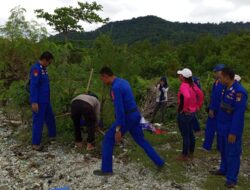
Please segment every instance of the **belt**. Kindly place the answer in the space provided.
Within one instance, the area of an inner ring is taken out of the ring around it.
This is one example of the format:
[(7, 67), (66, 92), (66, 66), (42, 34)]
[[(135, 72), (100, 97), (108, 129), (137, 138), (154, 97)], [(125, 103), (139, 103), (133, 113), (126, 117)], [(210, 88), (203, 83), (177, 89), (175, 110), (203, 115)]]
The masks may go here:
[(179, 114), (185, 114), (183, 115), (191, 116), (195, 114), (196, 113), (186, 112), (182, 112)]
[(126, 115), (130, 115), (129, 114), (137, 112), (139, 110), (136, 108), (129, 110), (125, 112)]
[(224, 103), (226, 102), (221, 102), (220, 108), (229, 114), (231, 114), (234, 110), (234, 108), (229, 104)]

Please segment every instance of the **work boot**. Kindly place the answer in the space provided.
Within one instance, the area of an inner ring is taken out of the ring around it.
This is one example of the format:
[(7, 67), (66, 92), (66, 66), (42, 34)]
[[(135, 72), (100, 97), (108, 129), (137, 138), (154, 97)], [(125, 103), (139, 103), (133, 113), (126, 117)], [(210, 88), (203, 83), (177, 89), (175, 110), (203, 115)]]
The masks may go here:
[(183, 162), (188, 161), (188, 156), (186, 156), (182, 154), (180, 155), (175, 159), (178, 161), (185, 161)]
[(32, 145), (32, 150), (39, 151), (39, 152), (43, 151), (44, 147), (45, 146), (39, 145)]
[(49, 137), (49, 144), (51, 144), (52, 145), (56, 143), (56, 137)]
[(75, 147), (81, 149), (83, 148), (83, 143), (81, 142), (75, 142)]
[(111, 176), (114, 174), (111, 172), (104, 172), (100, 170), (94, 170), (93, 173), (94, 175), (99, 176)]
[(160, 172), (164, 170), (166, 164), (164, 163), (163, 165), (159, 166), (157, 166), (157, 171)]
[(192, 160), (194, 159), (194, 153), (189, 153), (188, 156), (189, 159)]
[(226, 182), (225, 185), (226, 188), (231, 188), (229, 189), (235, 188), (236, 184), (237, 183), (230, 182)]
[(204, 152), (208, 152), (207, 153), (211, 151), (211, 150), (208, 149), (203, 147), (204, 146), (198, 148), (198, 149)]
[(216, 171), (209, 171), (211, 175), (221, 176), (225, 176), (225, 174), (219, 170), (214, 170)]

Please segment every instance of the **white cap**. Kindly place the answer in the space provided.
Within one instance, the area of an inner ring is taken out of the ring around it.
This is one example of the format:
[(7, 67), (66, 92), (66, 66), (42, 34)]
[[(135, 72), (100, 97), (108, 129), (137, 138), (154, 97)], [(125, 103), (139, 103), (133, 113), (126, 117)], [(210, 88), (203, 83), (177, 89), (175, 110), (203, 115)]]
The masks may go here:
[(179, 70), (178, 69), (177, 74), (181, 75), (186, 78), (188, 78), (192, 77), (192, 71), (190, 69), (186, 68), (182, 69), (184, 70)]
[(241, 77), (239, 75), (235, 74), (235, 78), (234, 79), (239, 82), (241, 81)]

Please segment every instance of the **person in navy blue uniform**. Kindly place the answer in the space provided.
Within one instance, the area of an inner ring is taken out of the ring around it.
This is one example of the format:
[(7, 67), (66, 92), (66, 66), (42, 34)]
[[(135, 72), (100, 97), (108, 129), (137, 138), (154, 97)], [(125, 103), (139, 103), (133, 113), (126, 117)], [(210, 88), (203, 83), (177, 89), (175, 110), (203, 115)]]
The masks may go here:
[(102, 163), (101, 170), (95, 170), (94, 173), (96, 175), (100, 175), (100, 176), (113, 174), (112, 161), (113, 150), (115, 143), (119, 143), (126, 132), (129, 132), (137, 144), (142, 147), (151, 160), (160, 168), (164, 167), (164, 162), (148, 142), (144, 138), (143, 130), (140, 125), (141, 115), (138, 110), (129, 82), (123, 79), (119, 78), (115, 76), (110, 68), (105, 67), (101, 69), (100, 73), (102, 81), (107, 85), (111, 85), (111, 89), (110, 93), (113, 101), (115, 113), (115, 121), (111, 127), (106, 133), (103, 141), (102, 150)]
[(53, 55), (49, 52), (43, 52), (39, 60), (31, 67), (30, 74), (30, 100), (33, 114), (32, 117), (33, 121), (32, 128), (32, 146), (34, 150), (41, 151), (43, 147), (41, 144), (42, 134), (44, 122), (45, 122), (48, 128), (48, 134), (51, 139), (54, 139), (56, 136), (56, 129), (55, 118), (52, 109), (50, 101), (50, 84), (48, 74), (46, 68), (50, 64), (53, 59)]
[(223, 85), (220, 81), (219, 76), (220, 78), (221, 70), (226, 67), (225, 66), (224, 64), (219, 64), (215, 66), (213, 70), (215, 73), (215, 81), (213, 85), (211, 94), (210, 99), (210, 100), (207, 122), (206, 121), (205, 135), (205, 139), (202, 147), (203, 147), (204, 150), (209, 151), (212, 149), (212, 146), (214, 139), (216, 133), (217, 139), (217, 149), (219, 152), (220, 148), (220, 138), (217, 132), (217, 115), (220, 104), (220, 97), (223, 89)]
[[(197, 115), (195, 115), (193, 130), (194, 130), (195, 134), (199, 136), (199, 134), (200, 136), (202, 132), (201, 129), (199, 121), (197, 117)], [(193, 76), (192, 78), (195, 85), (196, 84), (199, 89), (202, 90), (201, 87), (200, 79), (197, 77)]]
[(221, 161), (219, 170), (212, 173), (218, 175), (222, 175), (226, 177), (226, 187), (230, 188), (234, 188), (238, 181), (237, 177), (239, 172), (240, 166), (240, 159), (242, 151), (242, 137), (244, 125), (244, 115), (246, 110), (247, 104), (248, 95), (246, 90), (241, 86), (241, 84), (234, 80), (235, 75), (233, 70), (229, 68), (224, 68), (221, 72), (221, 81), (225, 86), (222, 92), (221, 97), (221, 101), (218, 113), (218, 119), (217, 117), (218, 125), (218, 132), (221, 136)]

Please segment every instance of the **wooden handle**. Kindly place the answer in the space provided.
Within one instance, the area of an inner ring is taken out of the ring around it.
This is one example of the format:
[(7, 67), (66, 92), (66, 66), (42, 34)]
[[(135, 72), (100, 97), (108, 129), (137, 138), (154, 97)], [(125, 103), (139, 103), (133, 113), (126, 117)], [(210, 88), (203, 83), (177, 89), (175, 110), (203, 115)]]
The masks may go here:
[(92, 78), (94, 69), (92, 67), (90, 74), (87, 86), (86, 92), (88, 92), (90, 87), (90, 85)]

